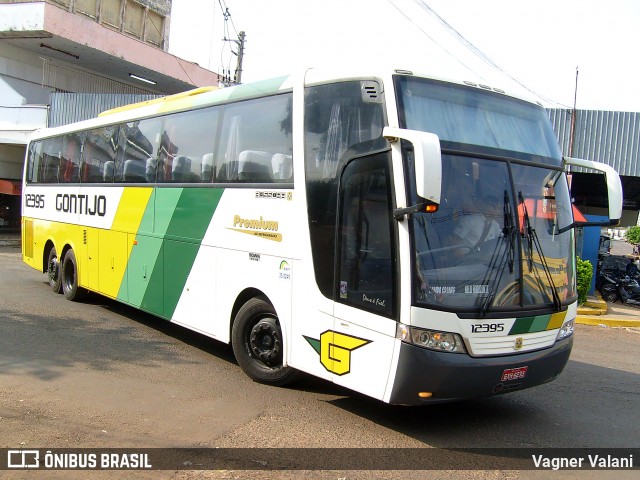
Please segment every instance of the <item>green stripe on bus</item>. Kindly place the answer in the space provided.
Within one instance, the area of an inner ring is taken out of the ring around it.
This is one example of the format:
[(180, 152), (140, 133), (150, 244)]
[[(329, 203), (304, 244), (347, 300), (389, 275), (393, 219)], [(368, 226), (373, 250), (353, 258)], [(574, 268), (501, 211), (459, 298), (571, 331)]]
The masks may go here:
[(126, 299), (129, 303), (138, 307), (142, 307), (144, 295), (157, 261), (160, 241), (151, 237), (153, 230), (155, 206), (155, 190), (152, 192), (144, 212), (137, 232), (135, 236), (135, 243), (132, 248), (127, 264), (125, 275), (127, 282), (123, 281), (120, 287), (117, 298), (121, 300)]
[(166, 236), (163, 246), (164, 270), (164, 316), (171, 318), (175, 310), (200, 247), (201, 242), (208, 227), (224, 190), (215, 188), (189, 188), (183, 190), (167, 229)]
[(200, 243), (208, 227), (212, 217), (224, 190), (219, 188), (187, 188), (182, 191), (178, 202), (166, 230), (166, 235), (173, 238), (180, 237), (192, 242), (196, 241)]
[(548, 329), (560, 328), (549, 321), (553, 318), (551, 314), (537, 316), (517, 318), (510, 331), (509, 330), (509, 335), (524, 334), (545, 331)]
[(171, 318), (175, 309), (205, 234), (224, 189), (210, 188), (168, 188), (156, 188), (149, 202), (143, 216), (127, 266), (127, 282), (122, 283), (118, 297), (142, 309), (167, 318)]
[(535, 317), (533, 322), (530, 328), (529, 333), (544, 331), (547, 329), (551, 315), (541, 315)]
[(523, 317), (521, 318), (517, 318), (508, 335), (513, 335), (520, 334), (529, 333), (532, 324), (533, 324), (535, 317)]

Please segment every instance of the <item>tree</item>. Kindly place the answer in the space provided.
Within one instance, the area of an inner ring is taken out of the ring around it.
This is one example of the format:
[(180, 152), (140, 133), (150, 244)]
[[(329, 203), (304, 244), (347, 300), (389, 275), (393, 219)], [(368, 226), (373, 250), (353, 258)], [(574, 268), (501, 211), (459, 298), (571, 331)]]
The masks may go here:
[(629, 228), (626, 233), (625, 236), (626, 241), (631, 244), (636, 246), (640, 245), (640, 226), (635, 226)]

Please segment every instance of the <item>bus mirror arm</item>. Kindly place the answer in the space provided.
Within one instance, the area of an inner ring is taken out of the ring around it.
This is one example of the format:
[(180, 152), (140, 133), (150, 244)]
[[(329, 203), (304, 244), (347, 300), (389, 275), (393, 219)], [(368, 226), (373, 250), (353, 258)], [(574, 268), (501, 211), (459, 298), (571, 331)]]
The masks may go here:
[(608, 219), (610, 220), (605, 220), (597, 222), (584, 222), (576, 221), (562, 228), (558, 229), (557, 233), (561, 234), (571, 229), (576, 228), (589, 227), (593, 227), (597, 226), (602, 227), (616, 226), (619, 225), (620, 221), (619, 219)]
[[(405, 216), (409, 216), (415, 213), (433, 211), (437, 211), (437, 205), (433, 202), (427, 201), (408, 207), (400, 207), (393, 210), (393, 214), (394, 218), (398, 221), (403, 221)], [(434, 207), (435, 206), (432, 211), (430, 207)]]
[[(392, 145), (392, 149), (396, 149), (401, 150), (402, 146), (398, 140), (405, 140), (413, 145), (414, 159), (413, 165), (416, 184), (416, 195), (428, 201), (427, 202), (439, 205), (441, 200), (442, 164), (440, 144), (438, 136), (431, 133), (413, 130), (403, 129), (392, 127), (385, 127), (383, 131), (383, 135)], [(406, 207), (410, 209), (414, 207)]]

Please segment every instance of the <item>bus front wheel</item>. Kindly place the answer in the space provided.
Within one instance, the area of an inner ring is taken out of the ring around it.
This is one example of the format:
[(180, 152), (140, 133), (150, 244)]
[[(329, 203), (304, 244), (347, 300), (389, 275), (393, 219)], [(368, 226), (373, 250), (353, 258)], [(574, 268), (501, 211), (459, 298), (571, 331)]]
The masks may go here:
[(77, 261), (73, 250), (69, 250), (64, 256), (62, 263), (61, 280), (63, 293), (65, 298), (71, 301), (78, 301), (83, 298), (85, 291), (83, 288), (78, 286), (78, 274)]
[(271, 304), (260, 298), (253, 298), (243, 305), (236, 315), (232, 330), (232, 345), (235, 357), (243, 371), (256, 382), (276, 386), (282, 386), (292, 381), (296, 375), (297, 371), (290, 367), (283, 366), (283, 357), (284, 345), (282, 333), (276, 312)]

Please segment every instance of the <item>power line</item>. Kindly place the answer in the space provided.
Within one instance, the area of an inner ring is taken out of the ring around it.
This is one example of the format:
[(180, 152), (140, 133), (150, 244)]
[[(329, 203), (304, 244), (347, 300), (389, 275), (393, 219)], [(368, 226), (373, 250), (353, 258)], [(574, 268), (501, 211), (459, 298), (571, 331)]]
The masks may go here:
[[(558, 105), (568, 109), (567, 106), (541, 95), (515, 78), (507, 72), (471, 42), (467, 39), (451, 25), (423, 0), (414, 0), (414, 2), (428, 14), (442, 25), (451, 35), (476, 56), (493, 68), (497, 70), (529, 92), (547, 103)], [(478, 71), (463, 61), (459, 56), (452, 53), (435, 38), (425, 31), (423, 27), (417, 23), (410, 17), (398, 6), (391, 0), (387, 1), (395, 8), (439, 48), (456, 61), (479, 77), (484, 77)]]
[[(218, 4), (222, 12), (223, 18), (223, 44), (220, 51), (220, 67), (222, 70), (222, 84), (226, 85), (241, 84), (243, 57), (244, 57), (245, 35), (244, 30), (238, 33), (229, 10), (226, 4), (225, 0), (218, 0)], [(225, 51), (229, 43), (235, 43), (239, 49), (235, 51), (229, 46), (230, 51), (225, 69)], [(236, 67), (232, 78), (231, 67), (231, 59), (233, 54), (237, 57)], [(229, 27), (230, 23), (236, 38), (233, 40)]]
[(442, 45), (433, 37), (426, 32), (422, 26), (417, 23), (398, 6), (394, 2), (393, 0), (387, 0), (393, 7), (428, 38), (438, 47), (453, 59), (459, 63), (473, 73), (478, 74), (471, 67), (467, 65), (459, 58), (448, 50)]
[[(146, 11), (145, 12), (145, 16), (150, 22), (156, 30), (162, 40), (163, 46), (165, 42), (164, 35), (160, 30), (160, 28), (156, 25), (151, 16), (150, 17)], [(184, 68), (180, 61), (179, 60), (175, 55), (172, 55), (178, 65), (183, 72), (192, 84), (195, 85), (194, 81), (193, 80)]]
[(521, 82), (506, 71), (460, 33), (423, 0), (414, 0), (420, 7), (435, 18), (460, 42), (487, 64), (496, 69), (528, 91), (539, 98), (547, 102), (560, 104), (545, 97), (536, 92), (526, 85)]

